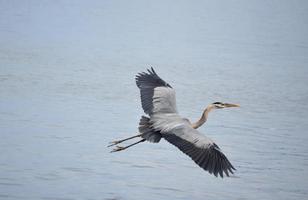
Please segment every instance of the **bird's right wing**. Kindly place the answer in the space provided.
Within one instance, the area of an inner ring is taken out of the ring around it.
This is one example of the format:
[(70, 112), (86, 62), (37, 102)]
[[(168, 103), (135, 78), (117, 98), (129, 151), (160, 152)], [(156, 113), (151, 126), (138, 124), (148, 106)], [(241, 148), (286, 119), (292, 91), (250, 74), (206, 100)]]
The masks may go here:
[(198, 165), (205, 170), (212, 174), (212, 173), (216, 176), (219, 174), (222, 178), (224, 174), (229, 177), (229, 172), (233, 174), (232, 168), (234, 171), (235, 169), (224, 154), (222, 152), (218, 146), (209, 138), (203, 135), (198, 131), (194, 129), (187, 123), (183, 123), (182, 125), (176, 127), (169, 131), (162, 134), (163, 138), (167, 140), (170, 143), (174, 145), (187, 155)]
[(149, 68), (147, 72), (140, 73), (136, 75), (136, 82), (137, 86), (140, 90), (140, 92), (142, 107), (145, 113), (151, 115), (155, 113), (177, 113), (175, 91), (171, 86), (159, 77), (156, 73), (152, 67), (150, 71)]

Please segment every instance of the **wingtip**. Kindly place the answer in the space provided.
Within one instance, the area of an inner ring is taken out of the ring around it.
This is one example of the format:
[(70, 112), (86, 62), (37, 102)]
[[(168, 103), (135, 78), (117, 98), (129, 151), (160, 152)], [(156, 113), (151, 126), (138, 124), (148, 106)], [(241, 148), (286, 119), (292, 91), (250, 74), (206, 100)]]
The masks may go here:
[(151, 69), (153, 73), (153, 74), (157, 75), (153, 67), (151, 67)]
[(146, 72), (141, 72), (136, 75), (136, 78), (141, 77), (139, 76), (150, 75), (157, 75), (157, 74), (153, 67), (149, 67), (151, 68), (146, 69)]

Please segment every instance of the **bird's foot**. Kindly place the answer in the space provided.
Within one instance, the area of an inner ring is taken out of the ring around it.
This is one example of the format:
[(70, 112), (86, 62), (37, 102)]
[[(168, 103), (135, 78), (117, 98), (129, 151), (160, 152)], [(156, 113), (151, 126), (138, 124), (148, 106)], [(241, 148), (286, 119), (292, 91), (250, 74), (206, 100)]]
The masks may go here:
[(108, 144), (111, 144), (106, 147), (109, 147), (113, 146), (120, 143), (121, 143), (121, 141), (113, 141)]
[(116, 146), (117, 147), (113, 149), (110, 153), (121, 151), (126, 149), (126, 147)]

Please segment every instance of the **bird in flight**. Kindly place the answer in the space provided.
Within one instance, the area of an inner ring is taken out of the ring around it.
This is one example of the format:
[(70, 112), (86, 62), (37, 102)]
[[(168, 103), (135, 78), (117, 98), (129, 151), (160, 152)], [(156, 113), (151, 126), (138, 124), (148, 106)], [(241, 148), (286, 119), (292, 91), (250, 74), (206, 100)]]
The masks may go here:
[[(230, 172), (232, 174), (235, 169), (227, 158), (213, 140), (200, 133), (197, 129), (205, 123), (208, 117), (209, 112), (213, 110), (231, 107), (239, 107), (238, 104), (215, 102), (207, 106), (203, 112), (200, 119), (196, 122), (192, 123), (187, 119), (180, 116), (177, 110), (176, 103), (175, 90), (166, 82), (157, 75), (157, 74), (152, 67), (145, 72), (137, 74), (135, 78), (137, 86), (140, 90), (142, 108), (147, 116), (142, 116), (139, 123), (139, 134), (128, 138), (111, 142), (108, 147), (115, 146), (115, 148), (110, 152), (117, 152), (122, 151), (132, 146), (146, 141), (154, 143), (158, 143), (163, 138), (175, 146), (181, 151), (187, 155), (199, 166), (210, 173), (220, 177), (229, 176)], [(140, 140), (127, 146), (118, 146), (118, 144), (137, 137), (141, 138)]]

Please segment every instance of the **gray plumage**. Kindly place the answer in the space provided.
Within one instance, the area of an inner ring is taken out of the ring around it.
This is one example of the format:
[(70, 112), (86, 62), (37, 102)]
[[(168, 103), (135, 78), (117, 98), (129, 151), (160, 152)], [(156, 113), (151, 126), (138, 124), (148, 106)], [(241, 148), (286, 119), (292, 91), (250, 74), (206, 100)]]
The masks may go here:
[(142, 107), (145, 113), (151, 116), (155, 113), (172, 113), (176, 112), (175, 92), (170, 85), (160, 78), (155, 72), (152, 67), (151, 70), (148, 70), (148, 73), (142, 72), (144, 73), (139, 73), (136, 77), (136, 84), (140, 91)]
[(157, 143), (161, 140), (162, 136), (160, 132), (158, 131), (154, 131), (151, 127), (150, 118), (143, 116), (141, 117), (139, 124), (139, 129), (138, 127), (140, 134), (141, 132), (141, 137), (147, 140), (148, 141), (153, 143)]
[[(136, 77), (136, 84), (140, 90), (141, 102), (144, 112), (150, 117), (142, 116), (139, 123), (139, 135), (130, 138), (139, 137), (143, 138), (142, 140), (133, 144), (128, 146), (128, 147), (144, 141), (158, 143), (162, 137), (163, 138), (187, 155), (198, 165), (205, 170), (214, 175), (223, 177), (224, 175), (229, 176), (235, 169), (217, 145), (209, 138), (203, 135), (196, 129), (199, 125), (194, 128), (188, 120), (180, 116), (177, 111), (176, 105), (175, 90), (166, 82), (157, 75), (152, 67), (148, 72), (139, 73)], [(216, 102), (216, 105), (222, 107), (224, 103)], [(113, 151), (119, 151), (127, 148), (122, 147)], [(115, 145), (126, 140), (123, 140), (114, 142)], [(232, 105), (233, 108), (235, 104), (227, 104)], [(207, 112), (204, 116), (207, 117)]]

